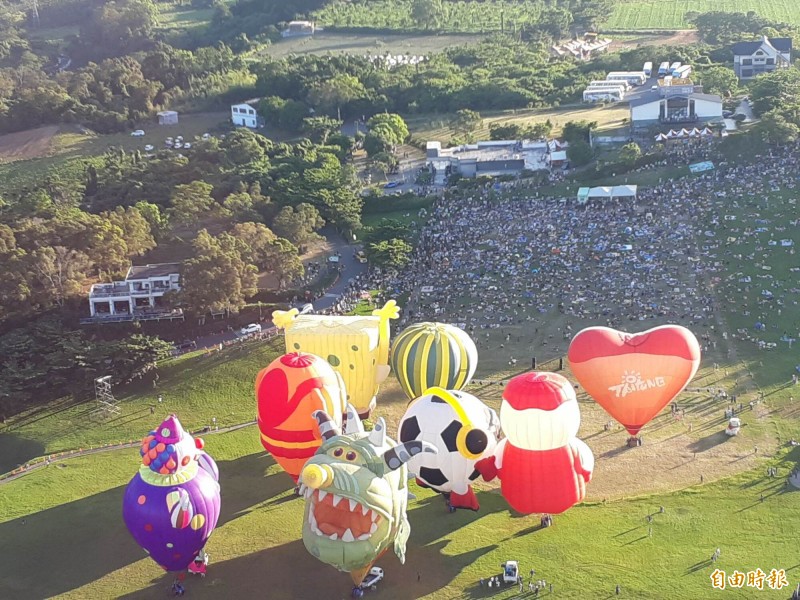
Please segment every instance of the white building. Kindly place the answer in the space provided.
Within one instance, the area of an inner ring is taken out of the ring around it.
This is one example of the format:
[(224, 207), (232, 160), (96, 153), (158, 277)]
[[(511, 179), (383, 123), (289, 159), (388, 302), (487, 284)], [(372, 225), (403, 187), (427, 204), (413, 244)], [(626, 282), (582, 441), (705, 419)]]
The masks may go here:
[(734, 62), (734, 71), (741, 80), (748, 80), (760, 74), (772, 71), (779, 68), (789, 68), (791, 61), (792, 42), (791, 38), (778, 38), (768, 39), (765, 35), (761, 40), (749, 42), (740, 42), (733, 45)]
[(314, 34), (317, 29), (314, 22), (306, 21), (292, 21), (287, 24), (287, 28), (281, 32), (282, 37), (310, 36)]
[(176, 111), (166, 110), (168, 111), (162, 111), (157, 113), (158, 121), (159, 125), (178, 125), (178, 112)]
[(236, 126), (242, 126), (254, 129), (258, 127), (258, 118), (256, 110), (248, 104), (243, 103), (241, 104), (236, 104), (231, 106), (231, 115), (232, 123)]
[[(89, 296), (90, 311), (91, 317), (98, 318), (120, 316), (128, 316), (130, 320), (156, 314), (165, 310), (159, 311), (160, 298), (170, 291), (180, 291), (180, 263), (162, 263), (156, 264), (130, 267), (124, 281), (117, 281), (110, 283), (100, 283), (92, 285)], [(167, 312), (173, 312), (167, 308)]]
[(675, 124), (704, 122), (722, 119), (722, 100), (720, 96), (693, 92), (691, 86), (687, 89), (683, 86), (675, 86), (674, 93), (663, 94), (665, 90), (651, 91), (630, 101), (630, 120), (633, 128), (639, 128), (662, 124)]
[(471, 178), (487, 176), (515, 175), (525, 170), (543, 170), (548, 168), (547, 155), (549, 151), (547, 142), (504, 140), (484, 141), (475, 144), (463, 145), (451, 148), (442, 148), (440, 142), (434, 141), (427, 142), (427, 165), (434, 169), (434, 184), (439, 185), (444, 184), (445, 177), (455, 172), (464, 177)]

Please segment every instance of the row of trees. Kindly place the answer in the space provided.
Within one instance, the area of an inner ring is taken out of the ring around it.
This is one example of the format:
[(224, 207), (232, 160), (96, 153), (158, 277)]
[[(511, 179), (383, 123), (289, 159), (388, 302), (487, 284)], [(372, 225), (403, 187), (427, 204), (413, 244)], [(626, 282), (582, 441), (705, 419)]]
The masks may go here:
[(545, 44), (527, 44), (499, 36), (478, 44), (448, 49), (423, 64), (400, 66), (389, 71), (361, 57), (305, 55), (288, 59), (267, 61), (254, 67), (257, 78), (256, 89), (260, 95), (277, 97), (283, 100), (278, 118), (279, 122), (296, 127), (313, 109), (316, 114), (346, 119), (381, 113), (450, 113), (463, 109), (478, 111), (555, 105), (574, 100), (587, 81), (588, 68), (568, 61), (551, 63)]

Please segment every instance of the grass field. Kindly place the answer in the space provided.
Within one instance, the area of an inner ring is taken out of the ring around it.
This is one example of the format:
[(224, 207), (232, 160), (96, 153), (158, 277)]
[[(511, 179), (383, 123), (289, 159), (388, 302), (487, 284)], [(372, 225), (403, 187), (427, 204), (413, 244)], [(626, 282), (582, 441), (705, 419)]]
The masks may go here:
[(331, 33), (323, 32), (310, 37), (286, 38), (268, 46), (261, 52), (277, 59), (292, 55), (313, 54), (352, 54), (356, 55), (377, 54), (418, 54), (427, 55), (441, 51), (448, 47), (477, 43), (484, 36), (476, 35), (391, 35)]
[(178, 126), (159, 127), (156, 120), (138, 125), (146, 132), (144, 137), (132, 137), (129, 132), (105, 135), (81, 132), (70, 126), (42, 128), (0, 136), (0, 184), (9, 187), (18, 187), (40, 182), (44, 173), (71, 163), (79, 163), (85, 158), (102, 154), (111, 147), (123, 148), (127, 151), (143, 150), (148, 143), (158, 149), (164, 148), (165, 137), (181, 135), (188, 141), (207, 132), (227, 131), (230, 127), (228, 112), (212, 113), (180, 114)]
[[(479, 490), (482, 511), (447, 514), (441, 500), (411, 484), (418, 499), (408, 506), (412, 530), (405, 566), (388, 553), (379, 563), (387, 572), (377, 597), (396, 599), (518, 597), (515, 587), (492, 594), (478, 586), (478, 579), (499, 572), (499, 564), (510, 557), (519, 561), (523, 574), (535, 567), (537, 577), (554, 583), (555, 598), (612, 597), (615, 584), (620, 584), (626, 599), (712, 598), (709, 576), (714, 567), (734, 571), (786, 569), (789, 581), (797, 580), (799, 563), (784, 550), (794, 545), (797, 493), (785, 491), (781, 479), (763, 479), (759, 469), (713, 484), (693, 485), (674, 493), (619, 501), (585, 503), (558, 517), (553, 528), (541, 530), (535, 517), (523, 518), (508, 512), (497, 491)], [(150, 598), (165, 595), (172, 577), (165, 576), (132, 541), (119, 517), (123, 491), (139, 460), (135, 449), (58, 463), (5, 487), (0, 498), (0, 541), (5, 559), (0, 564), (0, 596), (7, 598), (37, 597), (86, 598)], [(226, 434), (206, 436), (207, 448), (221, 466), (222, 512), (217, 530), (206, 548), (212, 559), (207, 579), (187, 581), (188, 593), (195, 598), (260, 597), (268, 590), (269, 599), (342, 598), (349, 592), (349, 577), (315, 561), (299, 539), (302, 515), (301, 501), (291, 494), (291, 481), (260, 449), (254, 427)], [(754, 589), (728, 590), (725, 597), (752, 598)], [(757, 597), (786, 598), (766, 585)], [(722, 548), (721, 560), (713, 566), (709, 558), (715, 548)]]
[(603, 26), (607, 29), (625, 29), (629, 30), (650, 29), (682, 29), (689, 27), (684, 18), (687, 11), (707, 12), (715, 11), (747, 13), (752, 10), (757, 12), (760, 16), (776, 22), (800, 23), (800, 11), (795, 0), (618, 0), (610, 18)]
[[(615, 5), (611, 17), (602, 26), (606, 29), (629, 30), (663, 29), (687, 29), (685, 14), (689, 11), (707, 12), (711, 11), (746, 12), (753, 10), (763, 17), (780, 22), (800, 23), (800, 13), (794, 0), (619, 0)], [(503, 24), (508, 32), (525, 24), (536, 23), (541, 19), (540, 6), (535, 3), (523, 3), (506, 0), (494, 0), (490, 2), (469, 0), (448, 3), (448, 16), (440, 26), (444, 31), (459, 32), (482, 32), (500, 31)], [(343, 28), (352, 27), (367, 27), (385, 29), (409, 29), (422, 28), (411, 18), (411, 1), (374, 0), (369, 3), (333, 3), (314, 13), (320, 24)]]
[[(790, 438), (800, 438), (800, 395), (790, 383), (797, 356), (780, 337), (800, 331), (794, 250), (800, 243), (800, 232), (788, 222), (796, 217), (796, 191), (788, 190), (727, 206), (728, 258), (733, 266), (720, 277), (718, 292), (728, 331), (746, 330), (734, 338), (710, 330), (719, 344), (706, 352), (699, 372), (679, 401), (686, 414), (678, 420), (665, 410), (645, 428), (646, 445), (632, 450), (623, 446), (628, 434), (618, 426), (605, 431), (608, 415), (581, 392), (581, 436), (592, 449), (598, 463), (584, 503), (556, 518), (555, 527), (541, 530), (537, 518), (510, 514), (494, 484), (478, 484), (481, 512), (447, 514), (441, 499), (412, 486), (417, 499), (408, 506), (412, 533), (405, 567), (388, 553), (379, 563), (387, 572), (376, 597), (396, 599), (520, 598), (516, 587), (493, 593), (477, 585), (479, 578), (497, 574), (504, 559), (519, 559), (524, 574), (535, 567), (536, 577), (555, 582), (554, 598), (614, 597), (614, 585), (621, 585), (623, 599), (715, 598), (708, 575), (716, 568), (739, 571), (785, 569), (792, 588), (800, 578), (800, 562), (794, 556), (798, 493), (784, 487), (785, 477), (800, 459), (800, 448), (786, 445)], [(122, 493), (138, 462), (138, 453), (131, 449), (60, 461), (0, 487), (0, 598), (54, 597), (77, 598), (151, 598), (166, 594), (170, 580), (134, 545), (119, 516)], [(262, 451), (253, 426), (233, 432), (206, 436), (208, 451), (219, 461), (223, 494), (221, 524), (207, 547), (212, 561), (207, 579), (188, 581), (191, 597), (344, 598), (350, 591), (349, 577), (315, 561), (300, 542), (301, 502), (290, 494), (291, 482)], [(0, 428), (0, 471), (36, 455), (120, 440), (138, 439), (170, 411), (177, 411), (187, 428), (203, 427), (215, 416), (220, 427), (254, 418), (253, 381), (255, 374), (283, 350), (279, 341), (269, 346), (256, 342), (211, 356), (188, 355), (161, 368), (158, 389), (148, 381), (116, 392), (122, 401), (121, 417), (101, 424), (86, 418), (91, 405), (53, 405), (10, 420)], [(508, 377), (507, 355), (561, 357), (567, 344), (558, 333), (559, 318), (550, 314), (538, 332), (522, 331), (500, 351), (500, 339), (481, 344), (478, 377)], [(726, 402), (703, 390), (721, 388), (737, 394), (745, 404), (763, 395), (764, 401), (742, 413), (742, 434), (732, 439), (724, 435)], [(393, 432), (408, 403), (392, 376), (379, 392), (378, 411)], [(763, 590), (726, 588), (725, 598), (786, 598), (790, 592), (771, 590), (766, 582)], [(499, 408), (502, 386), (477, 384), (469, 390), (495, 409)], [(777, 350), (759, 350), (751, 337), (778, 344)], [(369, 226), (381, 218), (411, 218), (389, 213), (365, 220)], [(764, 477), (767, 465), (780, 469), (778, 478)], [(773, 290), (780, 303), (767, 301), (763, 289)], [(708, 559), (718, 546), (723, 552), (716, 564)], [(753, 331), (755, 320), (768, 324), (764, 332)], [(779, 239), (791, 239), (794, 246), (780, 246)]]
[[(483, 114), (482, 124), (472, 132), (476, 140), (489, 140), (489, 128), (492, 123), (527, 125), (544, 122), (549, 119), (553, 125), (551, 136), (557, 138), (566, 122), (584, 120), (598, 122), (597, 134), (608, 135), (620, 135), (629, 131), (628, 125), (629, 111), (627, 104), (617, 104), (602, 106), (590, 106), (584, 104), (548, 109), (524, 109)], [(409, 116), (406, 120), (414, 140), (449, 142), (456, 133), (449, 125), (450, 115)]]

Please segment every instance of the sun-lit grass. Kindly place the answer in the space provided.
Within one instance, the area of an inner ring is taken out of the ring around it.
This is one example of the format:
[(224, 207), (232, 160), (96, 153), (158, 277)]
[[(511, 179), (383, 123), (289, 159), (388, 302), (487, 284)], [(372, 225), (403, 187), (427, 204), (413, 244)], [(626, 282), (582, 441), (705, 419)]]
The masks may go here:
[[(709, 575), (716, 568), (741, 571), (787, 569), (789, 582), (795, 583), (798, 567), (788, 551), (794, 544), (797, 492), (785, 490), (782, 479), (765, 479), (760, 468), (714, 484), (697, 485), (671, 493), (622, 501), (586, 503), (556, 518), (554, 527), (540, 530), (538, 516), (522, 517), (509, 512), (497, 492), (478, 491), (482, 511), (447, 514), (442, 499), (411, 484), (417, 499), (409, 502), (409, 518), (412, 529), (405, 566), (390, 551), (379, 562), (387, 574), (379, 589), (380, 597), (402, 600), (419, 599), (481, 598), (490, 594), (479, 588), (478, 579), (498, 574), (501, 561), (517, 559), (527, 583), (529, 569), (536, 569), (536, 578), (553, 582), (557, 598), (611, 597), (618, 583), (627, 598), (712, 598)], [(0, 597), (53, 597), (89, 599), (114, 597), (137, 598), (161, 597), (172, 580), (147, 558), (127, 533), (121, 518), (122, 491), (139, 463), (136, 449), (69, 461), (62, 469), (55, 465), (4, 487), (0, 499), (0, 542), (5, 558), (0, 563)], [(301, 543), (302, 501), (291, 494), (291, 481), (260, 449), (256, 428), (205, 437), (207, 448), (221, 466), (222, 512), (218, 528), (206, 547), (211, 559), (208, 578), (187, 581), (188, 592), (193, 598), (254, 597), (268, 590), (270, 599), (345, 597), (350, 591), (350, 577), (314, 560)], [(754, 589), (727, 590), (726, 598), (753, 598)], [(786, 591), (772, 591), (766, 583), (758, 598), (786, 598)], [(516, 585), (490, 595), (495, 598), (518, 597)], [(722, 551), (720, 561), (712, 564), (709, 557), (718, 546)]]
[[(473, 131), (473, 135), (476, 140), (489, 140), (489, 126), (494, 123), (526, 126), (550, 120), (553, 126), (552, 137), (558, 137), (564, 125), (571, 121), (594, 121), (599, 124), (595, 132), (599, 135), (618, 135), (628, 131), (629, 110), (626, 104), (615, 104), (602, 106), (575, 105), (549, 109), (523, 109), (483, 114), (482, 124)], [(450, 127), (451, 115), (443, 114), (408, 117), (407, 122), (413, 138), (419, 141), (440, 141), (447, 144), (457, 133)]]
[(800, 23), (800, 13), (794, 0), (624, 0), (618, 0), (614, 5), (614, 9), (610, 18), (603, 26), (609, 29), (625, 29), (629, 30), (646, 29), (683, 29), (689, 26), (685, 18), (686, 12), (693, 11), (702, 13), (714, 11), (747, 13), (755, 10), (760, 16), (776, 22)]

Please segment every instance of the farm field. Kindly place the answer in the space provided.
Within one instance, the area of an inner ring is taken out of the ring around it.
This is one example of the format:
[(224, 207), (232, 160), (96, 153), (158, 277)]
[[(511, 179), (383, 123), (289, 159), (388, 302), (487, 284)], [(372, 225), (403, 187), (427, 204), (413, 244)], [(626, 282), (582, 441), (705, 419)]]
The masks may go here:
[[(594, 106), (582, 104), (549, 109), (524, 109), (494, 113), (482, 113), (482, 123), (473, 133), (475, 140), (489, 140), (489, 128), (492, 123), (530, 125), (550, 120), (553, 125), (552, 137), (557, 138), (566, 122), (581, 120), (598, 122), (596, 133), (604, 135), (623, 135), (628, 132), (629, 109), (627, 104), (621, 104), (602, 106)], [(419, 141), (440, 141), (446, 144), (456, 133), (449, 125), (450, 115), (426, 115), (424, 116), (410, 116), (406, 120), (413, 138)]]
[(687, 11), (707, 12), (716, 11), (746, 13), (751, 10), (757, 12), (760, 16), (770, 20), (797, 24), (800, 23), (800, 11), (795, 0), (624, 0), (618, 0), (610, 18), (603, 26), (604, 29), (634, 30), (645, 29), (682, 29), (689, 27), (684, 18)]
[(291, 55), (314, 54), (352, 54), (360, 56), (367, 54), (420, 54), (424, 55), (439, 52), (449, 47), (476, 43), (483, 38), (479, 35), (392, 35), (322, 32), (309, 37), (299, 37), (282, 39), (268, 46), (259, 52), (277, 59)]
[[(755, 10), (760, 16), (779, 22), (800, 23), (800, 13), (794, 0), (621, 0), (616, 3), (611, 17), (602, 27), (607, 30), (687, 29), (685, 14), (689, 11), (707, 12), (711, 11), (744, 12)], [(472, 1), (446, 2), (447, 17), (440, 26), (444, 31), (461, 32), (485, 32), (500, 31), (503, 25), (508, 32), (521, 25), (537, 22), (541, 16), (539, 3), (522, 3), (505, 0), (482, 2)], [(423, 29), (411, 18), (411, 0), (394, 1), (386, 0), (376, 0), (369, 3), (333, 3), (314, 13), (320, 25), (353, 28), (400, 29), (406, 30)]]

